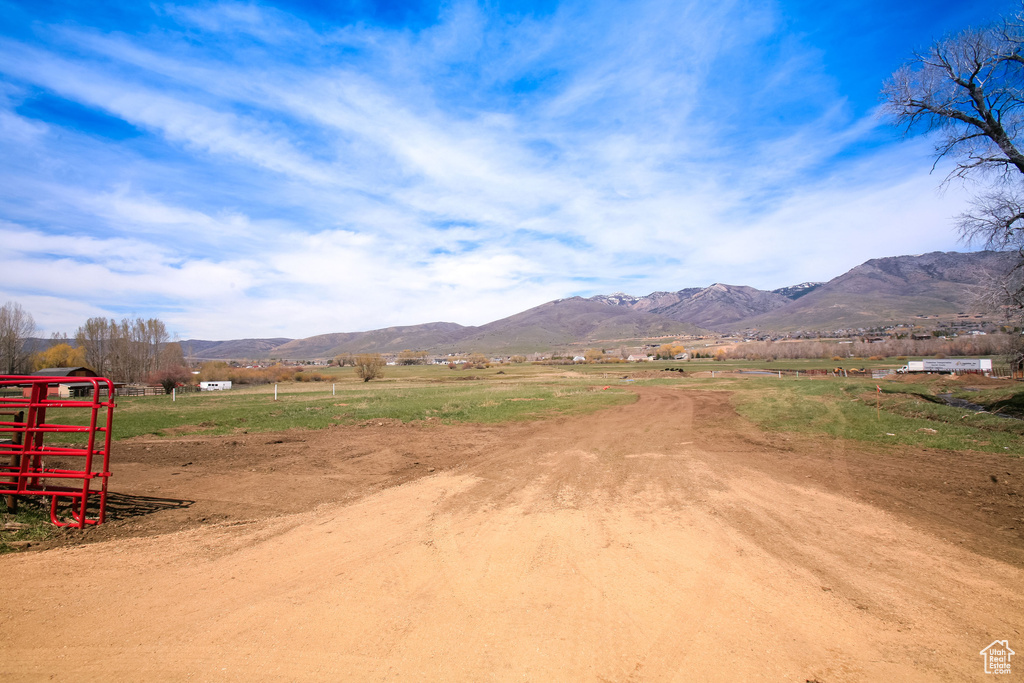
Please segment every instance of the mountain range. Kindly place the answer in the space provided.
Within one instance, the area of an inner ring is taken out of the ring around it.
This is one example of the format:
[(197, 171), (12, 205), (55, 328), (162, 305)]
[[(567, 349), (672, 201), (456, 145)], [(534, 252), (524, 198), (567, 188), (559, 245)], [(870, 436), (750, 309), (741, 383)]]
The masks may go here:
[(922, 317), (951, 319), (974, 309), (979, 295), (994, 278), (1010, 269), (1016, 257), (1014, 253), (988, 251), (967, 253), (941, 252), (870, 260), (827, 282), (807, 282), (770, 291), (721, 283), (638, 296), (621, 293), (555, 300), (482, 326), (464, 326), (446, 321), (360, 332), (327, 334), (301, 339), (247, 339), (218, 342), (199, 340), (181, 342), (186, 352), (194, 358), (211, 359), (269, 358), (296, 359), (329, 358), (342, 353), (395, 352), (406, 349), (425, 350), (435, 353), (470, 352), (515, 354), (549, 350), (573, 344), (618, 345), (638, 340), (756, 330), (771, 333), (802, 331), (831, 332), (911, 322)]

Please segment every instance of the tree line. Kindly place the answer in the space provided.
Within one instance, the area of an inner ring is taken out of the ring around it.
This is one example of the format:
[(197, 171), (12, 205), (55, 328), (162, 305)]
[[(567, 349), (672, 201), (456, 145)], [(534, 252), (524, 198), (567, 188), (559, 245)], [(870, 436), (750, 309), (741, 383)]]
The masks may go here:
[(979, 356), (1005, 356), (1013, 341), (1010, 335), (999, 334), (960, 337), (953, 339), (933, 339), (927, 340), (895, 339), (872, 343), (859, 341), (848, 344), (837, 344), (833, 342), (804, 341), (800, 342), (751, 342), (737, 345), (724, 352), (720, 351), (715, 357), (723, 360), (728, 359), (760, 360), (832, 358), (836, 355), (862, 357), (880, 356), (885, 357), (929, 356), (948, 357)]
[(119, 320), (93, 316), (77, 329), (73, 338), (54, 333), (46, 349), (36, 351), (30, 341), (37, 329), (32, 315), (16, 302), (7, 302), (0, 309), (0, 371), (4, 374), (25, 374), (48, 367), (88, 367), (100, 375), (128, 383), (161, 380), (155, 376), (172, 372), (178, 376), (187, 370), (180, 344), (171, 341), (164, 322), (156, 318), (124, 318)]
[(84, 355), (84, 364), (103, 376), (107, 376), (130, 383), (141, 382), (155, 372), (168, 368), (184, 366), (183, 354), (179, 343), (170, 342), (165, 324), (158, 319), (125, 318), (120, 321), (94, 316), (76, 330), (75, 343)]

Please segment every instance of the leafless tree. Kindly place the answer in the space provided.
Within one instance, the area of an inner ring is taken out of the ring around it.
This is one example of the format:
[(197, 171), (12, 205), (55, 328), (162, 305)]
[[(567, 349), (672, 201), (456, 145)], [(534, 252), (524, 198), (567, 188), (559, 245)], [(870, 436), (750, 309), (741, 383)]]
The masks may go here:
[[(90, 319), (76, 331), (76, 342), (85, 352), (86, 363), (100, 375), (109, 376), (121, 381), (136, 382), (143, 380), (149, 373), (160, 368), (166, 354), (168, 335), (164, 323), (158, 319), (123, 319), (119, 322), (98, 317)], [(180, 346), (174, 358), (166, 363), (171, 365), (180, 364)]]
[(969, 29), (934, 42), (926, 51), (916, 53), (888, 80), (883, 89), (884, 109), (908, 134), (920, 130), (937, 133), (936, 162), (947, 157), (957, 160), (948, 178), (993, 180), (990, 190), (974, 198), (971, 210), (958, 217), (958, 228), (965, 244), (977, 243), (991, 249), (1018, 252), (1011, 271), (1000, 275), (988, 298), (1018, 323), (1024, 322), (1024, 236), (1021, 232), (1024, 215), (1024, 160), (1020, 137), (1024, 124), (1024, 2), (1020, 10), (986, 27)]
[(110, 328), (110, 321), (103, 317), (94, 317), (87, 320), (85, 324), (79, 327), (75, 336), (77, 346), (84, 350), (86, 364), (101, 376), (106, 376), (109, 370), (109, 360), (112, 332)]
[(18, 302), (7, 302), (0, 309), (0, 371), (4, 374), (14, 374), (28, 372), (28, 361), (32, 351), (27, 344), (28, 338), (34, 334), (36, 327), (33, 316), (22, 308)]
[(1017, 313), (1019, 319), (1024, 313), (1024, 225), (1024, 183), (1014, 186), (1005, 185), (972, 200), (972, 210), (959, 216), (958, 226), (966, 243), (980, 243), (986, 248), (1001, 251), (1016, 251), (1017, 257), (1008, 272), (995, 275), (983, 294), (981, 303), (990, 309), (1002, 309)]
[(885, 111), (908, 132), (923, 129), (940, 133), (936, 147), (936, 160), (949, 156), (958, 159), (952, 176), (967, 177), (977, 171), (994, 172), (1017, 180), (1017, 173), (1024, 174), (1024, 156), (1017, 145), (1024, 114), (1024, 53), (1024, 9), (995, 25), (980, 29), (969, 29), (935, 42), (926, 51), (918, 52), (891, 77), (883, 88)]

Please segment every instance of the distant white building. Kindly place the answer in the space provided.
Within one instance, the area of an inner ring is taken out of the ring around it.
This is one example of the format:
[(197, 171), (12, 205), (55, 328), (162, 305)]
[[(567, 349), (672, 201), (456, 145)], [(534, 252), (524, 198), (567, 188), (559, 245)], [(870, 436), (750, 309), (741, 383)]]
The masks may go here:
[(232, 381), (202, 381), (200, 384), (200, 391), (215, 391), (230, 390), (232, 387)]

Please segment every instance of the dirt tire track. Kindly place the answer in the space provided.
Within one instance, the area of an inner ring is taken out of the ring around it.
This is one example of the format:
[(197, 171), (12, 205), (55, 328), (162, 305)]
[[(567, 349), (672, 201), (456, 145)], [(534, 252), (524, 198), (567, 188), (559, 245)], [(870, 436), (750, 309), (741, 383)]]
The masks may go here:
[[(1024, 473), (1018, 460), (970, 453), (869, 451), (856, 445), (759, 432), (735, 416), (724, 393), (640, 386), (638, 403), (581, 417), (505, 426), (407, 426), (385, 423), (315, 432), (119, 445), (113, 487), (127, 495), (195, 502), (117, 521), (85, 535), (88, 544), (4, 557), (5, 587), (1, 673), (5, 680), (390, 680), (766, 680), (982, 680), (980, 649), (996, 638), (1021, 642), (1024, 575), (1020, 534), (1006, 528), (1018, 511), (1010, 491)], [(987, 491), (982, 514), (972, 488), (994, 465), (1004, 469), (1002, 488)]]

